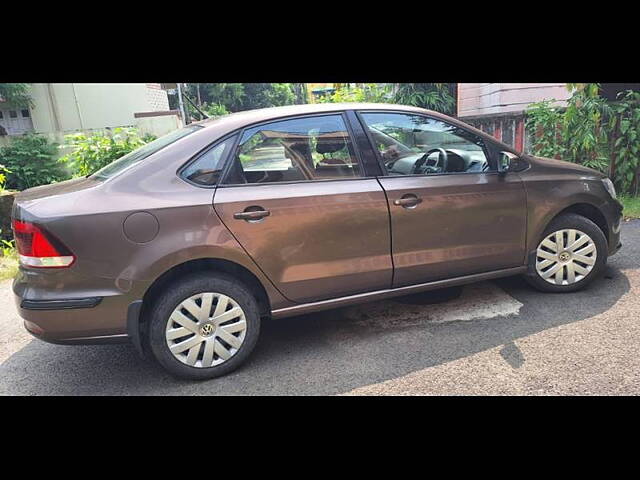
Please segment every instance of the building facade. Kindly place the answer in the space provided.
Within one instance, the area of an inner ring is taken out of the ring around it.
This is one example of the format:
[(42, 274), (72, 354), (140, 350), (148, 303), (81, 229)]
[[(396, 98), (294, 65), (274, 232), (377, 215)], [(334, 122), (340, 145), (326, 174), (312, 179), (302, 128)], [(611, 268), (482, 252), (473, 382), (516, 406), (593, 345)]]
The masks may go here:
[(530, 133), (525, 130), (525, 110), (533, 103), (545, 100), (554, 100), (553, 104), (559, 106), (566, 106), (566, 101), (572, 96), (565, 83), (459, 83), (457, 93), (457, 116), (462, 120), (490, 134), (499, 140), (521, 151), (530, 152)]
[(36, 83), (31, 85), (31, 91), (34, 107), (19, 109), (4, 107), (0, 101), (0, 124), (9, 136), (32, 132), (42, 134), (63, 134), (78, 131), (96, 130), (136, 125), (135, 113), (164, 112), (169, 110), (167, 94), (158, 83)]

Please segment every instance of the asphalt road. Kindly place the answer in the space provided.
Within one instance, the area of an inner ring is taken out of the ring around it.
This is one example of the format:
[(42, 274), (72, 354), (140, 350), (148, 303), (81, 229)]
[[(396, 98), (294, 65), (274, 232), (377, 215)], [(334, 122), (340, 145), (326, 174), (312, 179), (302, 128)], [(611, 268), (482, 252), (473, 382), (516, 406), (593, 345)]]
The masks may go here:
[(263, 323), (263, 333), (251, 358), (241, 369), (225, 377), (205, 382), (176, 381), (151, 360), (140, 360), (132, 347), (126, 345), (73, 347), (50, 345), (34, 339), (25, 331), (15, 311), (8, 281), (0, 283), (0, 394), (7, 395), (233, 395), (401, 394), (406, 395), (436, 394), (617, 395), (640, 394), (640, 220), (623, 224), (623, 250), (609, 260), (606, 274), (583, 292), (562, 295), (537, 293), (516, 277), (304, 316)]

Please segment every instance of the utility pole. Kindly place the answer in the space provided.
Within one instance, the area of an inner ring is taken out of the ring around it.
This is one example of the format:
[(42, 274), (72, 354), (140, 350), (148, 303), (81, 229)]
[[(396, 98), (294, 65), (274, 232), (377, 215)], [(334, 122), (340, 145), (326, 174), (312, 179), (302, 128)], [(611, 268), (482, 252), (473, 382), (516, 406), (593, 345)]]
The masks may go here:
[(177, 89), (179, 106), (183, 119), (184, 124), (186, 125), (189, 123), (183, 99), (182, 88), (180, 83), (177, 83)]

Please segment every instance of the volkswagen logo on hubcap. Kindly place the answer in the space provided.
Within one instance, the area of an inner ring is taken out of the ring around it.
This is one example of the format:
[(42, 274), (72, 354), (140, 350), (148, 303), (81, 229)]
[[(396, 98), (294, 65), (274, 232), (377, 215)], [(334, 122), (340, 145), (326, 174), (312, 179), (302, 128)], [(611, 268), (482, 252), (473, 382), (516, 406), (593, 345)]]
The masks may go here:
[(214, 330), (214, 329), (213, 325), (209, 324), (206, 324), (201, 327), (201, 335), (204, 336), (209, 336), (213, 334)]

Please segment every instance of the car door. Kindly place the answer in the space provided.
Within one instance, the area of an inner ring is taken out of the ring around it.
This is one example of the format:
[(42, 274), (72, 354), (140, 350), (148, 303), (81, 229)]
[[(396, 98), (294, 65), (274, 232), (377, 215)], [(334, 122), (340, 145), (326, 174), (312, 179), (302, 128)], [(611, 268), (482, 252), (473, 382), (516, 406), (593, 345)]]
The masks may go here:
[(391, 220), (395, 287), (503, 269), (523, 265), (525, 254), (526, 205), (524, 188), (518, 174), (499, 175), (496, 170), (495, 152), (481, 137), (459, 126), (420, 114), (392, 112), (360, 112), (359, 116), (387, 173), (379, 179), (387, 194)]
[(390, 287), (392, 274), (388, 209), (384, 192), (374, 175), (368, 175), (367, 166), (361, 162), (343, 115), (338, 113), (283, 119), (245, 129), (231, 158), (223, 182), (215, 191), (214, 208), (226, 226), (250, 256), (286, 298), (296, 302), (308, 302)]

